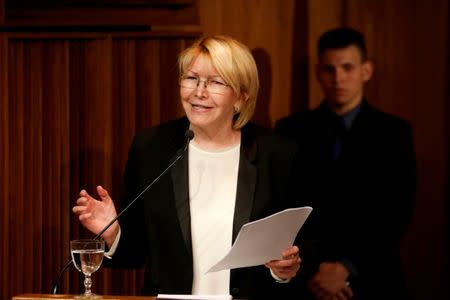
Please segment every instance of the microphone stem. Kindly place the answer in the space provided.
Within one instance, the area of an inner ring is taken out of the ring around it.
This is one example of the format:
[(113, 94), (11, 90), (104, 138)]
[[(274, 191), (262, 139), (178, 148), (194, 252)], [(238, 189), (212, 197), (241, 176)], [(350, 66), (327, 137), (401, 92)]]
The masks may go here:
[(140, 192), (126, 207), (102, 229), (93, 239), (95, 240), (99, 239), (104, 232), (126, 211), (129, 207), (133, 205), (134, 202), (138, 200), (141, 196), (143, 194), (156, 182), (160, 179), (159, 178), (163, 176), (183, 155), (185, 151), (181, 151), (183, 152), (179, 155), (177, 157), (164, 171), (149, 184), (147, 185), (145, 189)]
[(73, 261), (71, 258), (70, 260), (66, 262), (66, 263), (62, 269), (59, 273), (57, 277), (57, 279), (54, 285), (52, 290), (52, 294), (57, 294), (58, 292), (59, 283), (61, 279), (63, 274), (66, 270), (73, 262)]

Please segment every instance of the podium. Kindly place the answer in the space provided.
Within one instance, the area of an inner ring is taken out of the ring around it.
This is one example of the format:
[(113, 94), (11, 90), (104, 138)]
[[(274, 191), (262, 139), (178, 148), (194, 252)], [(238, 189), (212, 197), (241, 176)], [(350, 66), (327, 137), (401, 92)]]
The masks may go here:
[[(75, 300), (75, 295), (61, 294), (33, 294), (23, 294), (15, 296), (10, 300)], [(130, 296), (110, 295), (100, 295), (103, 297), (97, 300), (156, 300), (156, 297), (150, 296)], [(245, 299), (233, 299), (236, 300), (247, 300)]]
[[(12, 300), (74, 300), (75, 295), (55, 294), (57, 295), (49, 294), (21, 294), (23, 295), (18, 295), (13, 297)], [(157, 297), (145, 296), (129, 296), (107, 295), (100, 295), (103, 297), (98, 299), (100, 300), (104, 299), (105, 300), (155, 300), (156, 298)]]

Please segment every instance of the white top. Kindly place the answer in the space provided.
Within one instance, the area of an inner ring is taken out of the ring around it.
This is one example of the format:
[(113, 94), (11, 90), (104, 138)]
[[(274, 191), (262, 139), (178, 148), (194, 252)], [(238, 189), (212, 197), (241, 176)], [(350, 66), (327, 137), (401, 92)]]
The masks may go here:
[(229, 294), (230, 278), (230, 270), (226, 270), (205, 274), (208, 269), (227, 254), (232, 245), (232, 238), (233, 220), (236, 196), (238, 169), (239, 162), (240, 144), (219, 152), (210, 152), (200, 149), (193, 140), (189, 145), (189, 184), (191, 227), (193, 258), (193, 279), (192, 294)]

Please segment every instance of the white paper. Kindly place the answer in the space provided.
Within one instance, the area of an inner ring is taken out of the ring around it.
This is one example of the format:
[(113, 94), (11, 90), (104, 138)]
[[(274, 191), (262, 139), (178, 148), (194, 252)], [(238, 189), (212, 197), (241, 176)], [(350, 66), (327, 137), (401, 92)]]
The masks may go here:
[(261, 219), (243, 225), (229, 253), (209, 269), (208, 272), (212, 272), (229, 269), (254, 266), (263, 264), (269, 261), (281, 259), (281, 253), (286, 249), (292, 246), (297, 235), (312, 210), (312, 207), (307, 206), (296, 208), (290, 208)]
[(184, 299), (199, 300), (231, 300), (233, 296), (229, 295), (185, 295), (177, 294), (179, 295), (173, 294), (158, 294), (156, 299), (175, 299), (180, 300)]

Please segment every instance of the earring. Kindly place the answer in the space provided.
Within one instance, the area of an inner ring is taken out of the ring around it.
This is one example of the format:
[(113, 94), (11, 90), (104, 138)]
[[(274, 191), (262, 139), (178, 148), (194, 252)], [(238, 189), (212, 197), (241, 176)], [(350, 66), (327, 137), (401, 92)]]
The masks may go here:
[(234, 114), (238, 114), (239, 112), (239, 107), (238, 106), (234, 106), (233, 108), (234, 110)]

